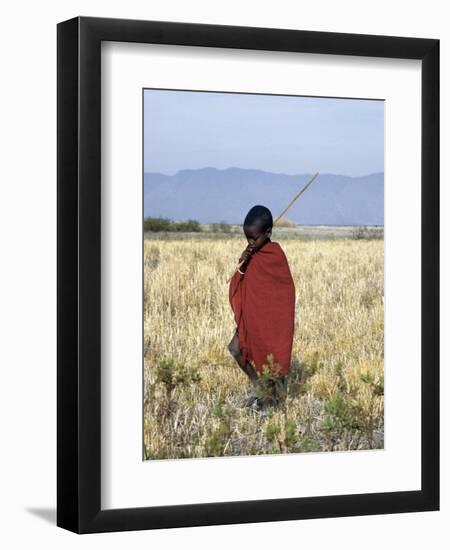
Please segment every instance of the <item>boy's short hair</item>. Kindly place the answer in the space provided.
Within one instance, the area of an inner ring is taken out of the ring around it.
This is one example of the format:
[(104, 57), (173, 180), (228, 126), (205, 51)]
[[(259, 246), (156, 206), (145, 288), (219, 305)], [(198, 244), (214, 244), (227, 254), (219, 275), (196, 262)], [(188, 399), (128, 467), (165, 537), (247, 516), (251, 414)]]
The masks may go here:
[(249, 226), (254, 224), (259, 223), (264, 231), (268, 229), (273, 227), (273, 220), (272, 215), (269, 209), (262, 205), (255, 205), (250, 209), (245, 218), (244, 224)]

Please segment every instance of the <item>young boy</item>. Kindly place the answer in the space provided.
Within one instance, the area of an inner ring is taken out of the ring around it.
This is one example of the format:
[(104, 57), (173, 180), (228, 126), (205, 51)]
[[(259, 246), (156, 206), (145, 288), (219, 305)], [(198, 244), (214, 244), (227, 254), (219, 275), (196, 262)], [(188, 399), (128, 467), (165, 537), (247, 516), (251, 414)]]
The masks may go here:
[[(275, 390), (286, 391), (286, 376), (289, 372), (293, 341), (295, 309), (295, 287), (286, 256), (279, 244), (270, 240), (272, 234), (273, 220), (270, 210), (263, 205), (256, 205), (250, 209), (245, 218), (243, 228), (248, 244), (238, 261), (245, 261), (231, 279), (229, 289), (229, 299), (237, 326), (236, 331), (227, 348), (245, 373), (256, 390), (246, 402), (247, 407), (256, 403), (258, 409), (277, 402)], [(267, 365), (270, 372), (269, 380), (273, 383), (273, 393), (265, 398), (258, 396), (259, 383), (262, 379), (263, 365)]]

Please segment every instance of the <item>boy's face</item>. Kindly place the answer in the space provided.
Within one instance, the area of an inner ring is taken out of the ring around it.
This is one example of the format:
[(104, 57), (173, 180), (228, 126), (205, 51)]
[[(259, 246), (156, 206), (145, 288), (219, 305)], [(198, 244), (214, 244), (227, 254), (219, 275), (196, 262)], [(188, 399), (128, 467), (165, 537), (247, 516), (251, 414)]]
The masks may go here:
[(272, 234), (272, 227), (264, 231), (259, 223), (251, 225), (244, 225), (243, 229), (249, 245), (251, 243), (254, 247), (256, 249), (260, 248)]

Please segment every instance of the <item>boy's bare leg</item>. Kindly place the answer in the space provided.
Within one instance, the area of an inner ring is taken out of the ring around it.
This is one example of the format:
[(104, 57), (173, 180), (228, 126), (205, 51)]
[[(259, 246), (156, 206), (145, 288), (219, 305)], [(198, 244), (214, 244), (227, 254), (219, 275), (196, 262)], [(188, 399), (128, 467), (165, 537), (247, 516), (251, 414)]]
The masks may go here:
[(233, 337), (228, 346), (228, 349), (230, 353), (235, 359), (239, 366), (244, 372), (248, 377), (253, 385), (256, 385), (258, 378), (257, 374), (253, 368), (250, 363), (246, 362), (240, 352), (238, 333), (236, 331)]

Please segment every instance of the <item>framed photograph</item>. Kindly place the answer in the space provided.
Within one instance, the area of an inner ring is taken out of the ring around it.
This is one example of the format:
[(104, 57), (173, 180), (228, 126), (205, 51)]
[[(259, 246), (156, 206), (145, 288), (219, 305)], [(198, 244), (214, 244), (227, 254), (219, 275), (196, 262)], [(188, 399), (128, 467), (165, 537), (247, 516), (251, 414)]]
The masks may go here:
[(57, 526), (83, 533), (439, 510), (439, 40), (186, 23), (79, 17), (58, 24), (58, 152), (57, 197), (58, 242)]

